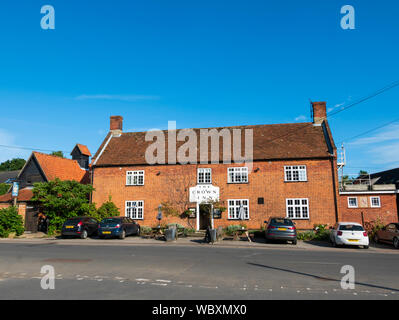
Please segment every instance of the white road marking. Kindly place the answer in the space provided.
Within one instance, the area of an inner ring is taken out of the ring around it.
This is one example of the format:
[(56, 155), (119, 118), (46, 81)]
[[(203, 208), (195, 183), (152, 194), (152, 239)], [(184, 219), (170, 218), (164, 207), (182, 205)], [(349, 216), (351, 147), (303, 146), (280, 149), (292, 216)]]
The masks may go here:
[(160, 279), (155, 281), (160, 282), (171, 283), (171, 281), (169, 280), (164, 280)]

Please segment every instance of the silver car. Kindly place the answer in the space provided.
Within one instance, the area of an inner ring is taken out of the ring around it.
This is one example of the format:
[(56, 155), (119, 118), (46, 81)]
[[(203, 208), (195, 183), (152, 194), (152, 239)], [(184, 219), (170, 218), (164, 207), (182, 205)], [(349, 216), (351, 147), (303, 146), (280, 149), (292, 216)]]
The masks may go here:
[(294, 223), (291, 219), (287, 218), (275, 217), (271, 217), (267, 223), (267, 228), (265, 231), (265, 238), (266, 242), (272, 240), (276, 240), (291, 241), (295, 246), (297, 243), (297, 233), (296, 228)]

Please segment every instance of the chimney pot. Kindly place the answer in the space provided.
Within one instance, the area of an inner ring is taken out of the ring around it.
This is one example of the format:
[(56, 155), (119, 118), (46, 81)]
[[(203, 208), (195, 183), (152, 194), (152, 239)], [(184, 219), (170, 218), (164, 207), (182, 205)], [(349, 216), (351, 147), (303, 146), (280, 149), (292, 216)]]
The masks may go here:
[(316, 124), (320, 124), (327, 119), (326, 104), (326, 102), (322, 101), (324, 102), (312, 102), (313, 112), (313, 123)]

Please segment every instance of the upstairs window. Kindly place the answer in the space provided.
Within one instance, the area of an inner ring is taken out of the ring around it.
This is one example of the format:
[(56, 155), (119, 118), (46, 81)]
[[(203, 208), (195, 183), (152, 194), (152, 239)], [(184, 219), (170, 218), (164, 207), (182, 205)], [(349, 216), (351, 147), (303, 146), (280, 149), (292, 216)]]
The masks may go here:
[(380, 198), (379, 196), (374, 196), (376, 197), (371, 197), (370, 200), (371, 207), (377, 208), (381, 207)]
[(348, 208), (357, 208), (358, 206), (358, 201), (357, 197), (348, 197)]
[(126, 174), (126, 185), (144, 185), (144, 171), (127, 171)]
[(197, 177), (198, 184), (211, 184), (212, 182), (212, 176), (211, 169), (209, 168), (198, 168), (198, 179)]
[(233, 168), (228, 168), (228, 183), (247, 183), (248, 181), (248, 168), (246, 167), (235, 167)]
[(296, 181), (307, 181), (307, 174), (306, 167), (305, 165), (301, 165), (299, 166), (286, 166), (284, 167), (285, 171), (285, 181), (289, 182)]

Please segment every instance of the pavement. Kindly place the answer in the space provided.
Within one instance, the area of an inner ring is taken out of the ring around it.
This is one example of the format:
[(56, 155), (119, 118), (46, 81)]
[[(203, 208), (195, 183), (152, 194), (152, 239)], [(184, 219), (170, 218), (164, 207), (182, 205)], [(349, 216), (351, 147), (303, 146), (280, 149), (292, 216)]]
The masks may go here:
[(395, 249), (392, 245), (386, 244), (380, 244), (370, 243), (369, 249), (365, 249), (356, 246), (336, 248), (332, 247), (330, 243), (325, 241), (304, 241), (298, 240), (297, 246), (290, 243), (280, 242), (266, 243), (264, 238), (255, 238), (251, 243), (244, 237), (239, 240), (235, 241), (230, 238), (226, 238), (213, 244), (204, 243), (203, 238), (197, 237), (184, 237), (180, 238), (176, 241), (168, 242), (161, 240), (139, 237), (127, 237), (123, 240), (115, 239), (100, 239), (95, 237), (82, 240), (78, 238), (67, 239), (63, 239), (59, 237), (48, 237), (43, 234), (36, 233), (28, 236), (15, 239), (0, 239), (0, 243), (4, 242), (11, 243), (21, 243), (26, 241), (36, 243), (49, 242), (56, 243), (60, 245), (112, 245), (147, 245), (170, 246), (206, 246), (239, 248), (276, 249), (309, 250), (350, 251), (355, 250), (356, 252), (361, 251), (380, 253), (386, 253), (399, 254), (399, 250)]
[[(135, 299), (139, 300), (156, 299), (166, 300), (173, 299), (241, 300), (270, 299), (399, 299), (399, 276), (397, 269), (399, 262), (399, 251), (389, 246), (371, 247), (367, 250), (355, 248), (333, 248), (327, 243), (308, 243), (299, 241), (297, 246), (278, 243), (268, 244), (262, 243), (261, 239), (254, 243), (243, 241), (225, 241), (212, 245), (203, 243), (201, 239), (191, 238), (184, 238), (172, 243), (135, 237), (129, 237), (124, 240), (112, 239), (108, 240), (92, 239), (8, 239), (0, 240), (0, 299)], [(341, 288), (341, 268), (346, 265), (354, 266), (355, 274), (355, 290), (345, 290)], [(43, 276), (40, 271), (44, 265), (51, 265), (55, 271), (55, 290), (43, 290), (40, 285)]]

